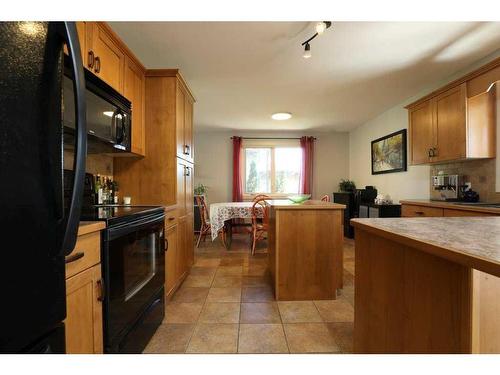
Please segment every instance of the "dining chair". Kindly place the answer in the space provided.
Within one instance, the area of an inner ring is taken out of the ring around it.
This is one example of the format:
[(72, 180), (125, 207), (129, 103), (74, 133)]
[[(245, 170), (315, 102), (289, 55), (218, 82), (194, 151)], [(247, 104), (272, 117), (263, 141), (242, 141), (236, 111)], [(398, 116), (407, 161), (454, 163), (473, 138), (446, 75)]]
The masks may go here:
[(324, 195), (321, 199), (321, 201), (330, 202), (331, 200), (330, 201), (330, 196), (328, 195)]
[[(253, 202), (251, 211), (252, 219), (252, 245), (251, 254), (254, 255), (255, 253), (256, 242), (263, 239), (264, 234), (267, 233), (269, 224), (269, 216), (268, 208), (265, 203), (265, 202), (269, 197), (264, 196), (259, 198)], [(263, 216), (264, 217), (260, 218), (258, 216), (261, 211)]]
[(269, 199), (271, 198), (265, 194), (257, 194), (257, 195), (253, 197), (252, 202), (256, 202), (258, 200), (262, 198)]
[[(198, 249), (202, 237), (205, 242), (206, 235), (211, 234), (211, 226), (209, 220), (208, 211), (205, 199), (205, 197), (197, 195), (195, 197), (198, 208), (200, 212), (200, 223), (201, 221), (199, 235), (196, 245)], [(223, 243), (225, 243), (225, 233), (222, 229), (221, 234)]]

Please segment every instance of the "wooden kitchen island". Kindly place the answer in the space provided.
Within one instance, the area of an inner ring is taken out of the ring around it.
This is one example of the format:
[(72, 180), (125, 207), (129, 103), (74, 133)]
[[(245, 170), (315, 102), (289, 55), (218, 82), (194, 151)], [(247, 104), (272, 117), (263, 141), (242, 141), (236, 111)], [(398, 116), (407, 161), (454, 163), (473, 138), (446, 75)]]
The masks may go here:
[(428, 217), (420, 218), (352, 219), (356, 231), (355, 248), (355, 298), (354, 353), (500, 353), (500, 217)]
[(270, 210), (268, 238), (269, 240), (268, 253), (273, 286), (276, 300), (292, 300), (335, 299), (337, 289), (342, 288), (343, 266), (343, 215), (344, 205), (327, 202), (310, 200), (300, 204), (294, 203), (288, 200), (271, 200), (266, 202)]

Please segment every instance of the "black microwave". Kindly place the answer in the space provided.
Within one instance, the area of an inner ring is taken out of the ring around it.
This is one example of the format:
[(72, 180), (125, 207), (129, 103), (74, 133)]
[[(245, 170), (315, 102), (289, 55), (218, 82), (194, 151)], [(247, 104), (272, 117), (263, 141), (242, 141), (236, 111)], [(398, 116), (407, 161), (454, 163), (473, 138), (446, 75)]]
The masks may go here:
[[(131, 117), (131, 102), (124, 97), (113, 88), (88, 70), (84, 69), (85, 73), (86, 97), (86, 109), (88, 140), (88, 153), (101, 153), (130, 152), (131, 148), (131, 128), (132, 124)], [(71, 68), (65, 60), (65, 72), (63, 82), (63, 124), (65, 137), (70, 137), (74, 135), (75, 125), (75, 117), (72, 72)], [(65, 145), (74, 143), (65, 140)]]

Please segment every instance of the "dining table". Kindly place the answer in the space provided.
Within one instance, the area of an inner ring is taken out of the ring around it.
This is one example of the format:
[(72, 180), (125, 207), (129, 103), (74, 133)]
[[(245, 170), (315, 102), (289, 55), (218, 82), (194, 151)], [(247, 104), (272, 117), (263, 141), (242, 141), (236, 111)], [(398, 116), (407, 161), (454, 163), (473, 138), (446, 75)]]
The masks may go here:
[[(212, 241), (216, 239), (219, 233), (222, 231), (224, 232), (223, 241), (226, 249), (230, 249), (232, 241), (232, 235), (233, 227), (249, 226), (249, 224), (233, 222), (233, 219), (252, 219), (252, 210), (253, 202), (249, 201), (247, 202), (222, 202), (210, 204), (210, 213), (209, 217), (210, 221)], [(258, 205), (256, 207), (256, 215), (259, 219), (263, 217), (263, 210), (262, 206)]]

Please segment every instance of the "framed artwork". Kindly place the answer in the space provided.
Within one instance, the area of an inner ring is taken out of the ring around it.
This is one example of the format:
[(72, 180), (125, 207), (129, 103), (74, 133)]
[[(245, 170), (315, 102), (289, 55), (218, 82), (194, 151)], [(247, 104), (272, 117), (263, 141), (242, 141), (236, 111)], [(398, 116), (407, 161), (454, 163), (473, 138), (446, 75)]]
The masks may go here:
[(404, 129), (377, 139), (371, 142), (371, 153), (372, 175), (379, 174), (407, 171), (407, 130)]

